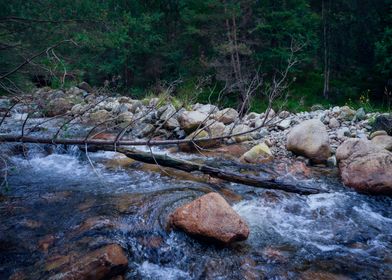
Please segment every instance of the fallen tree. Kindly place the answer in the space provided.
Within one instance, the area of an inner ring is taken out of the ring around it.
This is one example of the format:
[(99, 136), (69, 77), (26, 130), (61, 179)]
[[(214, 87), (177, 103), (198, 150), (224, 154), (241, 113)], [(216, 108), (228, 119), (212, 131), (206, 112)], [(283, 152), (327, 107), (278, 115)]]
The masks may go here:
[[(242, 174), (221, 169), (202, 164), (192, 162), (184, 160), (173, 158), (167, 155), (158, 155), (151, 153), (143, 152), (121, 147), (116, 149), (116, 151), (123, 154), (129, 158), (146, 163), (153, 164), (157, 164), (165, 167), (169, 167), (188, 172), (200, 172), (208, 175), (212, 177), (221, 179), (230, 182), (242, 184), (261, 188), (282, 190), (288, 192), (297, 193), (307, 195), (320, 193), (320, 190), (315, 188), (303, 187), (285, 183), (279, 182), (275, 179), (263, 179), (257, 176)], [(101, 146), (99, 150), (114, 151), (113, 146)]]
[[(155, 164), (165, 167), (173, 168), (187, 172), (200, 172), (208, 175), (212, 177), (221, 179), (230, 182), (242, 184), (261, 188), (281, 190), (288, 192), (306, 195), (320, 193), (319, 189), (300, 186), (277, 181), (276, 179), (267, 179), (256, 176), (246, 174), (242, 174), (184, 160), (173, 158), (167, 155), (160, 155), (149, 152), (144, 152), (120, 146), (113, 145), (113, 141), (109, 140), (92, 139), (88, 140), (76, 139), (56, 139), (33, 137), (29, 137), (6, 135), (0, 135), (0, 142), (12, 142), (29, 143), (52, 144), (75, 145), (84, 145), (86, 150), (93, 151), (103, 150), (108, 151), (115, 151), (123, 154), (127, 157), (144, 163)], [(178, 144), (184, 142), (183, 140), (170, 140), (166, 141), (158, 141), (147, 143), (140, 141), (119, 141), (116, 145), (151, 145)], [(204, 139), (196, 139), (199, 141)]]

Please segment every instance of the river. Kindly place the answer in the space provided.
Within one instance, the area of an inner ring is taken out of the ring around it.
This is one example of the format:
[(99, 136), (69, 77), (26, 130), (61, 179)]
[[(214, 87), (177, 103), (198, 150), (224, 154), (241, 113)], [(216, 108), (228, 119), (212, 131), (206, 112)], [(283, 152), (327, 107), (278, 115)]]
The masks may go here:
[[(327, 168), (314, 168), (314, 179), (297, 179), (287, 174), (286, 179), (297, 183), (325, 189), (326, 193), (305, 196), (279, 191), (267, 190), (236, 184), (210, 181), (180, 173), (170, 176), (157, 168), (130, 161), (113, 152), (85, 153), (75, 146), (65, 147), (26, 144), (25, 149), (16, 149), (15, 145), (1, 144), (2, 155), (9, 155), (7, 186), (3, 187), (0, 206), (0, 279), (7, 279), (18, 270), (28, 279), (47, 279), (54, 273), (52, 268), (58, 266), (64, 258), (76, 256), (107, 244), (117, 243), (125, 249), (129, 262), (125, 279), (392, 279), (392, 201), (391, 197), (362, 195), (342, 186), (335, 170)], [(177, 207), (211, 191), (220, 192), (247, 222), (250, 228), (250, 235), (248, 240), (225, 247), (200, 242), (179, 231), (167, 230), (167, 216)], [(178, 153), (177, 157), (207, 161), (229, 168), (231, 163), (226, 160)], [(155, 152), (167, 152), (157, 148)]]

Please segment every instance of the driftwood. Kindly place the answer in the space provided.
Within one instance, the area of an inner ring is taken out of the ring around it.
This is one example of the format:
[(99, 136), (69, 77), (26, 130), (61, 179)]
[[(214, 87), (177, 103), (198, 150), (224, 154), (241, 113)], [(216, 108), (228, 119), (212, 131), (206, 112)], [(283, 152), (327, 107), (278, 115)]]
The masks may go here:
[[(221, 179), (227, 181), (261, 188), (281, 190), (288, 192), (307, 195), (320, 193), (322, 191), (315, 188), (303, 187), (288, 183), (278, 182), (274, 179), (264, 179), (260, 177), (246, 174), (242, 174), (213, 167), (207, 165), (201, 164), (179, 159), (173, 158), (167, 155), (158, 155), (147, 152), (136, 151), (128, 148), (119, 147), (115, 150), (132, 159), (142, 162), (152, 164), (158, 164), (162, 166), (176, 169), (188, 172), (200, 172), (211, 176), (212, 177)], [(100, 147), (96, 147), (97, 150), (103, 150), (112, 151), (114, 150), (113, 146), (102, 146)]]
[[(156, 154), (138, 151), (122, 147), (119, 145), (146, 145), (146, 142), (130, 141), (120, 140), (114, 146), (112, 140), (88, 139), (90, 140), (74, 139), (56, 139), (33, 137), (6, 135), (0, 135), (0, 142), (16, 142), (29, 143), (52, 144), (77, 145), (84, 145), (88, 147), (88, 150), (97, 150), (116, 151), (123, 154), (128, 157), (141, 162), (152, 164), (157, 164), (166, 167), (173, 168), (187, 172), (193, 172), (198, 171), (216, 178), (231, 182), (262, 188), (281, 190), (288, 192), (302, 194), (316, 194), (322, 192), (319, 189), (300, 186), (277, 181), (276, 179), (264, 179), (260, 177), (246, 174), (242, 174), (213, 167), (184, 160), (172, 158), (166, 155), (156, 155)], [(170, 140), (168, 141), (150, 141), (147, 145), (149, 146), (171, 144), (179, 144), (187, 141), (181, 140), (174, 141)], [(201, 142), (205, 139), (197, 139)]]

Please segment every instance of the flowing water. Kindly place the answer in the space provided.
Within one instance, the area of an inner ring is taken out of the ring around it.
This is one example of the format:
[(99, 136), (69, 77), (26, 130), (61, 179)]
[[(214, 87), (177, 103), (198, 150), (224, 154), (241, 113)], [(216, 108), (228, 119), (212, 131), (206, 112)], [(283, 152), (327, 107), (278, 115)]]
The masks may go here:
[[(52, 268), (61, 265), (62, 260), (83, 254), (106, 244), (117, 243), (124, 247), (130, 263), (125, 279), (392, 279), (392, 199), (384, 196), (366, 196), (351, 191), (340, 184), (335, 172), (316, 170), (314, 179), (300, 180), (287, 175), (285, 179), (328, 190), (328, 193), (304, 196), (228, 183), (215, 183), (193, 178), (181, 173), (171, 176), (159, 170), (134, 162), (129, 162), (114, 152), (83, 153), (76, 147), (51, 147), (40, 145), (26, 145), (25, 149), (16, 150), (14, 145), (1, 144), (2, 154), (10, 154), (7, 190), (0, 199), (0, 279), (6, 279), (17, 272), (22, 273), (28, 279), (47, 279), (53, 274)], [(219, 192), (232, 204), (234, 208), (249, 224), (250, 235), (247, 241), (224, 247), (220, 247), (198, 241), (179, 231), (172, 232), (167, 229), (167, 217), (177, 207), (211, 191)], [(222, 161), (222, 166), (230, 167), (230, 163)], [(206, 159), (216, 164), (217, 159)]]

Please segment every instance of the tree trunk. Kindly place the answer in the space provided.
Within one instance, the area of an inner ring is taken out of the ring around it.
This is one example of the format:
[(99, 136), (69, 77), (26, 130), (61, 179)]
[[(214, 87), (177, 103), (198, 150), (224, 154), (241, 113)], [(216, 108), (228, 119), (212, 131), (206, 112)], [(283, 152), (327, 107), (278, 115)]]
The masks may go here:
[[(297, 186), (297, 185), (278, 182), (274, 179), (264, 179), (260, 177), (228, 171), (205, 165), (188, 161), (173, 158), (166, 155), (157, 155), (150, 153), (138, 151), (120, 147), (115, 150), (132, 159), (146, 163), (155, 164), (188, 172), (201, 172), (215, 178), (218, 178), (227, 181), (261, 188), (282, 190), (288, 192), (306, 195), (313, 194), (321, 193), (320, 189)], [(102, 146), (97, 148), (97, 150), (105, 150), (112, 151), (114, 150), (113, 146)]]
[(327, 100), (329, 97), (330, 85), (330, 68), (329, 49), (329, 42), (328, 21), (327, 17), (329, 12), (326, 11), (326, 6), (325, 2), (329, 0), (322, 0), (322, 8), (323, 30), (323, 35), (324, 63), (324, 80), (323, 95)]

